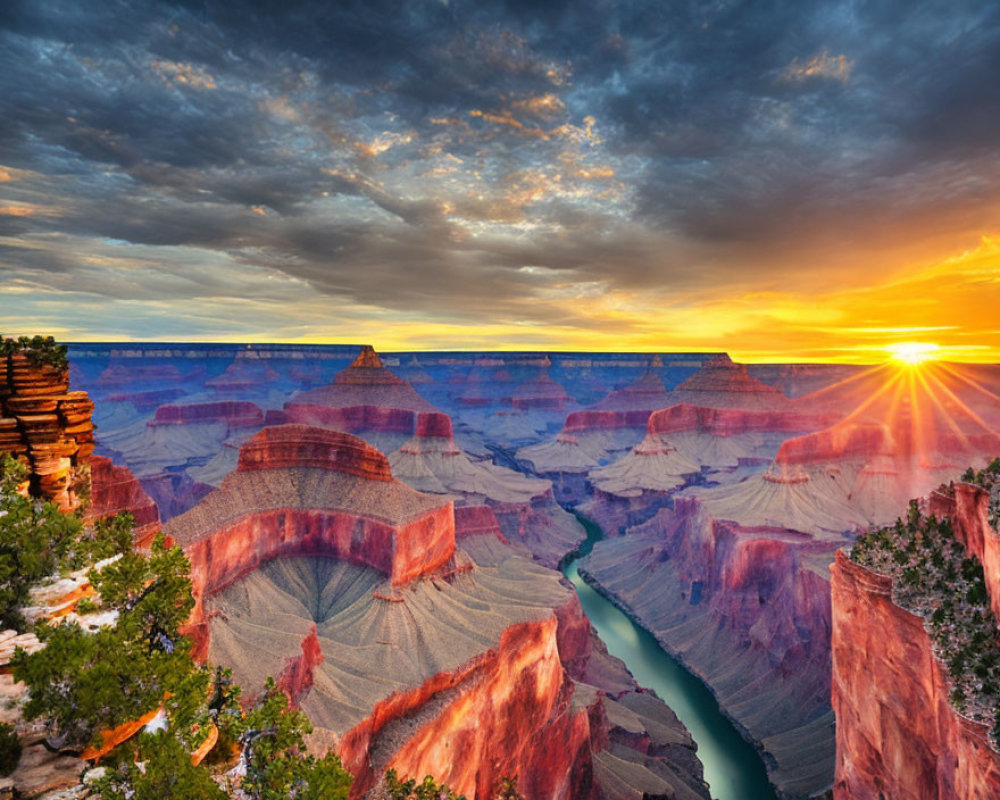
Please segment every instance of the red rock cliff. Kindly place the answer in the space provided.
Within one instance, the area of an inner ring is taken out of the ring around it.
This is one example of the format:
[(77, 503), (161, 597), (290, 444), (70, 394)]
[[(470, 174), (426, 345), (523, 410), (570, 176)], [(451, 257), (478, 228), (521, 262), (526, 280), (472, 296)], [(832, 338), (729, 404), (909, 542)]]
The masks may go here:
[(89, 516), (95, 520), (124, 511), (131, 513), (135, 521), (135, 534), (136, 542), (141, 545), (147, 542), (160, 527), (159, 511), (156, 504), (143, 488), (140, 482), (127, 467), (115, 465), (110, 458), (95, 455), (91, 460), (91, 470), (92, 489)]
[(183, 546), (191, 562), (196, 607), (191, 620), (195, 626), (203, 622), (202, 600), (272, 559), (287, 556), (325, 556), (371, 566), (387, 574), (397, 586), (438, 568), (451, 558), (455, 549), (455, 523), (452, 503), (422, 494), (393, 479), (385, 456), (355, 436), (298, 424), (265, 429), (243, 444), (237, 469), (193, 509), (166, 522), (163, 530)]
[(951, 520), (956, 536), (965, 546), (983, 564), (991, 608), (995, 616), (1000, 620), (1000, 537), (988, 522), (988, 515), (990, 496), (986, 490), (976, 485), (961, 482), (950, 485), (945, 491), (932, 493), (927, 502), (927, 512), (941, 518), (946, 517)]
[(949, 690), (942, 666), (932, 654), (931, 643), (921, 619), (892, 603), (890, 580), (850, 561), (843, 552), (838, 552), (831, 572), (833, 615), (833, 671), (832, 700), (837, 719), (834, 800), (986, 800), (1000, 796), (1000, 755), (989, 747), (986, 727), (959, 716), (949, 704)]
[(47, 365), (35, 366), (22, 353), (0, 357), (0, 450), (27, 458), (30, 469), (30, 489), (33, 494), (55, 502), (64, 510), (73, 510), (80, 504), (79, 487), (87, 480), (86, 472), (94, 445), (92, 418), (93, 404), (86, 392), (69, 392), (69, 369), (58, 369)]
[(346, 767), (356, 776), (351, 795), (355, 799), (372, 786), (376, 777), (370, 759), (373, 742), (395, 721), (424, 706), (432, 696), (450, 687), (459, 688), (452, 700), (422, 725), (418, 724), (386, 764), (405, 776), (433, 775), (467, 797), (488, 798), (502, 775), (520, 775), (519, 788), (525, 796), (561, 800), (586, 800), (595, 797), (592, 779), (590, 716), (587, 708), (571, 705), (573, 690), (558, 657), (556, 616), (537, 622), (514, 625), (503, 633), (499, 646), (457, 671), (438, 674), (419, 689), (385, 698), (362, 724), (346, 734), (338, 749)]

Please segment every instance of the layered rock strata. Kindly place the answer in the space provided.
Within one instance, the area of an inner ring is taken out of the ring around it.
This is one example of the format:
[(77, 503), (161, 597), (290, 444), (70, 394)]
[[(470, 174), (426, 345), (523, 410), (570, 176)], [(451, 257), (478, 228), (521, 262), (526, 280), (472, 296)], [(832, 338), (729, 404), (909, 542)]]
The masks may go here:
[(832, 783), (834, 731), (829, 701), (830, 671), (830, 612), (827, 568), (834, 545), (799, 534), (764, 528), (751, 529), (713, 519), (701, 509), (691, 506), (675, 512), (660, 510), (649, 522), (629, 529), (625, 536), (600, 541), (580, 568), (581, 574), (710, 686), (722, 709), (745, 735), (762, 748), (771, 781), (788, 797), (806, 797)]
[(411, 385), (388, 370), (371, 346), (365, 346), (351, 365), (336, 374), (331, 384), (299, 393), (284, 405), (283, 411), (269, 413), (268, 422), (289, 422), (323, 426), (360, 435), (372, 441), (388, 452), (417, 433), (418, 420), (425, 414), (441, 414), (439, 410), (418, 394)]
[(556, 503), (550, 481), (531, 478), (487, 461), (473, 461), (454, 444), (450, 418), (444, 414), (425, 414), (418, 420), (417, 435), (388, 457), (394, 475), (419, 491), (450, 496), (459, 504), (490, 505), (506, 538), (524, 543), (543, 564), (555, 567), (565, 554), (576, 549), (585, 538), (585, 532), (575, 519)]
[(88, 513), (92, 519), (98, 519), (126, 511), (133, 515), (135, 526), (135, 542), (140, 547), (149, 543), (160, 528), (160, 520), (158, 506), (143, 488), (141, 483), (127, 467), (115, 465), (110, 458), (95, 455), (91, 460), (91, 501)]
[[(929, 800), (984, 800), (1000, 796), (1000, 753), (991, 739), (988, 726), (960, 714), (952, 704), (953, 680), (928, 632), (927, 620), (901, 607), (894, 599), (893, 579), (853, 561), (841, 550), (831, 571), (833, 622), (833, 705), (837, 719), (837, 753), (834, 800), (876, 800), (881, 797)], [(1000, 605), (1000, 538), (989, 517), (997, 497), (989, 489), (966, 483), (943, 486), (923, 503), (926, 513), (939, 520), (948, 520), (957, 540), (983, 565), (988, 604), (995, 615)]]
[(33, 364), (23, 353), (0, 357), (0, 451), (26, 458), (30, 469), (29, 489), (33, 494), (54, 502), (64, 510), (74, 510), (81, 502), (80, 489), (86, 485), (90, 456), (94, 449), (93, 426), (91, 419), (93, 404), (86, 392), (69, 392), (69, 369)]
[[(274, 674), (316, 727), (310, 744), (319, 752), (334, 747), (356, 778), (351, 796), (360, 798), (389, 766), (408, 776), (432, 774), (470, 797), (488, 798), (501, 775), (518, 774), (521, 791), (555, 800), (639, 800), (644, 796), (708, 798), (690, 737), (665, 706), (638, 690), (625, 669), (596, 642), (574, 594), (555, 573), (528, 560), (505, 543), (490, 507), (471, 506), (454, 515), (451, 502), (421, 494), (395, 480), (384, 456), (354, 436), (324, 429), (291, 425), (264, 429), (242, 447), (237, 470), (196, 508), (164, 526), (190, 556), (197, 600), (192, 630), (201, 655), (232, 666), (240, 682), (252, 689)], [(456, 526), (461, 534), (462, 551), (455, 548)]]
[(451, 503), (426, 496), (393, 479), (385, 456), (355, 436), (296, 424), (263, 429), (241, 448), (237, 470), (193, 509), (166, 522), (163, 531), (183, 546), (191, 561), (195, 594), (198, 601), (276, 557), (322, 555), (372, 567), (388, 575), (395, 586), (443, 565), (455, 552), (454, 521)]

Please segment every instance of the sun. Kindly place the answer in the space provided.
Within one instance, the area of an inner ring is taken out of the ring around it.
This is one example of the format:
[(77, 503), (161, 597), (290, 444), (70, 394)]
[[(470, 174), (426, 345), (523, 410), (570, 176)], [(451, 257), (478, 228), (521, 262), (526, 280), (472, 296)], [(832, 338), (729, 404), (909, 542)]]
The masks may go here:
[(900, 342), (887, 345), (884, 349), (889, 353), (892, 360), (908, 366), (915, 366), (936, 359), (940, 346), (934, 343), (922, 342)]

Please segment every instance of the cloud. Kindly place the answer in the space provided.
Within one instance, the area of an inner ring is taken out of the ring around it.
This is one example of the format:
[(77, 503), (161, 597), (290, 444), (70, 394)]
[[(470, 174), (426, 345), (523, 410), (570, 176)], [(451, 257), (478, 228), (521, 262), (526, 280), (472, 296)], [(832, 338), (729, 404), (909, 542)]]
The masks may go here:
[(152, 62), (151, 67), (158, 74), (169, 84), (171, 83), (196, 89), (213, 90), (217, 88), (214, 78), (203, 68), (195, 65), (181, 63), (165, 60), (157, 60)]
[[(587, 341), (616, 329), (635, 343), (645, 315), (674, 319), (665, 329), (736, 334), (757, 318), (738, 299), (782, 291), (806, 298), (829, 286), (862, 286), (874, 269), (893, 277), (963, 250), (994, 229), (1000, 197), (1000, 166), (995, 159), (1000, 101), (984, 89), (1000, 69), (1000, 9), (969, 1), (944, 9), (929, 0), (898, 8), (823, 3), (663, 4), (583, 0), (573, 3), (303, 3), (293, 14), (276, 2), (124, 2), (108, 6), (41, 0), (9, 3), (0, 12), (0, 240), (4, 286), (30, 286), (42, 296), (79, 291), (65, 313), (85, 316), (83, 304), (161, 303), (200, 326), (215, 313), (238, 335), (250, 290), (263, 301), (364, 310), (363, 319), (433, 317), (436, 337), (476, 321), (491, 331), (532, 326), (531, 340)], [(794, 327), (797, 306), (768, 318), (784, 331)], [(211, 311), (190, 311), (200, 290), (215, 294)], [(135, 304), (127, 318), (138, 336), (143, 323)], [(10, 313), (31, 311), (22, 300)]]
[(849, 85), (851, 73), (852, 63), (844, 54), (832, 56), (825, 51), (805, 61), (800, 61), (796, 57), (783, 73), (783, 78), (788, 81), (799, 82), (815, 77), (831, 79)]

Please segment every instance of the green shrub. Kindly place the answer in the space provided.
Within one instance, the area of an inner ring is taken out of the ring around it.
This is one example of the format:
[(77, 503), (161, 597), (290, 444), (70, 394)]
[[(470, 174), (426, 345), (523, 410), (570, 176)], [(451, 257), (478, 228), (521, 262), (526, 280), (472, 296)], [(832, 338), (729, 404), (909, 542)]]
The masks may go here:
[(15, 769), (21, 756), (22, 746), (12, 725), (3, 722), (0, 726), (0, 776), (9, 776)]

